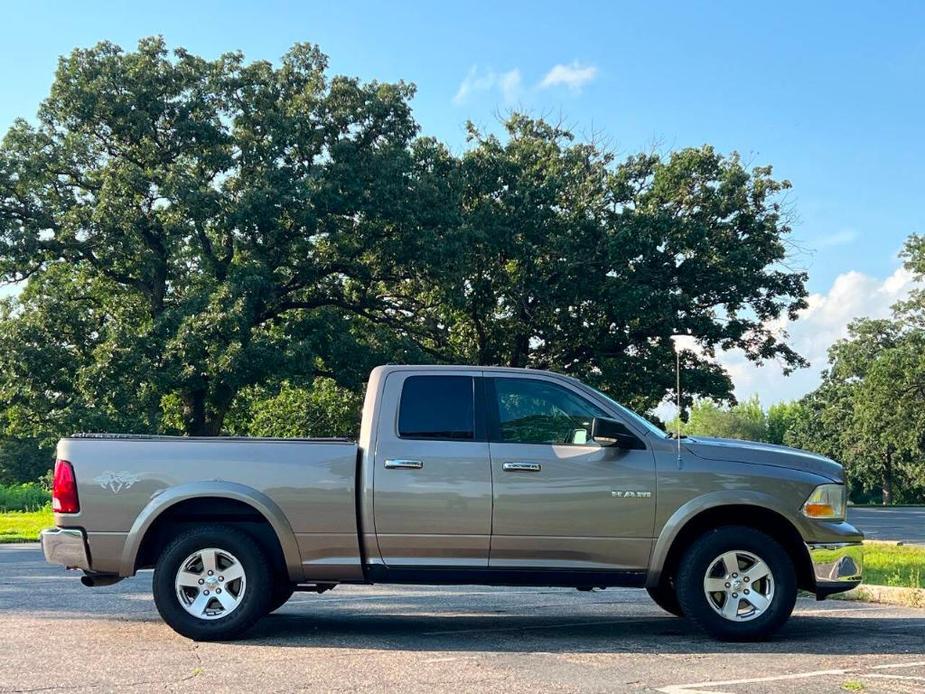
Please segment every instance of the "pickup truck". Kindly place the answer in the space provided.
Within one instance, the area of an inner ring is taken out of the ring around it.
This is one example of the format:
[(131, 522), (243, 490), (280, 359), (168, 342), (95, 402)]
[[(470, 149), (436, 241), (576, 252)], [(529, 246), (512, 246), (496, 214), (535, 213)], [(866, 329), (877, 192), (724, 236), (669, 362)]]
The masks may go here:
[(687, 618), (717, 639), (752, 640), (768, 637), (790, 617), (799, 588), (823, 598), (861, 582), (863, 535), (847, 522), (843, 467), (825, 458), (787, 447), (718, 439), (672, 437), (601, 392), (567, 376), (536, 370), (462, 366), (383, 366), (372, 370), (366, 393), (359, 440), (323, 439), (204, 438), (101, 434), (79, 435), (59, 441), (52, 491), (56, 527), (41, 533), (46, 560), (82, 570), (85, 586), (107, 585), (153, 567), (153, 596), (160, 615), (176, 632), (198, 641), (235, 638), (291, 597), (294, 590), (323, 592), (337, 585), (378, 583), (572, 587), (581, 590), (621, 586), (644, 588), (665, 611)]

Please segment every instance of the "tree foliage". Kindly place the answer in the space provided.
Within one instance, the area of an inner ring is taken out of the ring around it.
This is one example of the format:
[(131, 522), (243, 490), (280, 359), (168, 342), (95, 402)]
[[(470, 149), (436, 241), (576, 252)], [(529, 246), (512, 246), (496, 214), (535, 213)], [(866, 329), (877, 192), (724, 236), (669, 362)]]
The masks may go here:
[(789, 183), (774, 179), (770, 167), (746, 168), (737, 155), (722, 155), (709, 146), (621, 159), (556, 125), (515, 113), (499, 137), (470, 127), (470, 146), (460, 156), (420, 133), (409, 106), (414, 87), (328, 75), (326, 57), (312, 45), (296, 45), (276, 66), (231, 53), (209, 61), (152, 37), (129, 53), (108, 42), (64, 57), (34, 125), (19, 119), (0, 144), (0, 281), (25, 281), (23, 292), (0, 307), (0, 392), (8, 435), (49, 439), (74, 430), (102, 429), (197, 434), (228, 432), (322, 433), (302, 415), (336, 391), (338, 404), (359, 396), (366, 371), (375, 363), (425, 361), (548, 367), (583, 377), (640, 410), (657, 405), (673, 387), (671, 334), (690, 334), (699, 344), (698, 354), (684, 352), (687, 402), (697, 395), (731, 402), (731, 381), (712, 357), (717, 348), (739, 348), (752, 360), (779, 359), (790, 368), (804, 361), (765, 326), (804, 307), (805, 274), (784, 269), (788, 228), (780, 203)]
[(164, 398), (171, 395), (180, 412), (179, 430), (191, 434), (217, 434), (238, 391), (268, 379), (333, 374), (353, 385), (381, 345), (390, 358), (402, 352), (388, 343), (372, 345), (356, 324), (366, 319), (387, 322), (386, 294), (423, 268), (441, 236), (444, 180), (438, 173), (446, 152), (434, 142), (414, 139), (417, 130), (408, 105), (412, 87), (325, 77), (326, 59), (315, 47), (297, 45), (276, 68), (265, 62), (246, 64), (238, 53), (209, 62), (178, 49), (171, 60), (161, 39), (146, 39), (133, 54), (106, 43), (62, 58), (50, 96), (42, 106), (36, 127), (19, 120), (5, 137), (0, 154), (0, 275), (9, 280), (30, 280), (21, 298), (6, 305), (2, 395), (14, 407), (14, 418), (40, 428), (51, 419), (56, 430), (108, 426), (144, 431), (164, 430)]
[[(896, 306), (890, 319), (859, 319), (851, 324), (847, 338), (836, 343), (829, 351), (829, 364), (820, 387), (803, 400), (803, 413), (788, 435), (788, 443), (824, 453), (845, 464), (858, 495), (876, 494), (884, 503), (919, 500), (925, 492), (925, 324), (921, 319), (925, 312), (925, 294), (917, 290), (909, 300)], [(925, 245), (920, 237), (912, 236), (904, 247), (905, 265), (920, 281), (925, 277)]]
[(724, 157), (710, 147), (682, 149), (665, 157), (656, 154), (634, 155), (620, 162), (591, 143), (576, 142), (569, 131), (517, 114), (506, 123), (506, 140), (470, 128), (471, 149), (462, 156), (462, 223), (468, 249), (461, 259), (462, 281), (444, 284), (440, 306), (449, 308), (450, 339), (461, 359), (478, 363), (558, 369), (592, 382), (644, 412), (658, 404), (674, 386), (672, 334), (691, 334), (699, 343), (704, 356), (685, 351), (686, 403), (695, 395), (730, 400), (731, 383), (727, 374), (711, 359), (716, 347), (742, 349), (754, 361), (777, 357), (790, 368), (805, 362), (765, 327), (767, 321), (782, 314), (792, 317), (803, 305), (805, 275), (783, 271), (777, 266), (785, 257), (787, 228), (778, 197), (790, 184), (772, 179), (770, 167), (746, 170), (737, 156)]
[[(701, 399), (694, 403), (690, 410), (687, 421), (681, 424), (681, 432), (686, 435), (758, 441), (769, 441), (769, 426), (768, 417), (762, 408), (758, 397), (754, 396), (747, 401), (738, 403), (730, 407), (726, 407), (708, 398)], [(676, 431), (678, 425), (677, 418), (667, 426), (667, 431)]]
[(363, 393), (341, 387), (331, 378), (319, 378), (306, 388), (283, 382), (275, 393), (264, 387), (254, 387), (242, 392), (229, 413), (227, 429), (230, 434), (247, 436), (292, 437), (343, 437), (355, 439), (358, 435), (363, 402)]

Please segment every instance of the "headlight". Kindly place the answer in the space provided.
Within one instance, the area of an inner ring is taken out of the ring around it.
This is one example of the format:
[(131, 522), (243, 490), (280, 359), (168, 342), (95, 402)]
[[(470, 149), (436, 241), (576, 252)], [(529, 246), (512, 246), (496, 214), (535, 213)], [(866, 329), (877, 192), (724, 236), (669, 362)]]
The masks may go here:
[(846, 509), (846, 486), (841, 484), (824, 484), (815, 488), (803, 505), (802, 512), (807, 517), (819, 519), (844, 520)]

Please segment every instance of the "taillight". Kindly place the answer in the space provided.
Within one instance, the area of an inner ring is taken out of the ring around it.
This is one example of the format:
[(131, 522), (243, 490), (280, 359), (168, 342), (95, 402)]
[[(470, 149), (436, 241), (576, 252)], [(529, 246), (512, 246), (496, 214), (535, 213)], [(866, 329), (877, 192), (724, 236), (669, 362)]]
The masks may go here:
[(78, 497), (76, 480), (73, 468), (70, 462), (58, 459), (55, 463), (52, 490), (52, 510), (57, 513), (78, 513), (80, 509)]

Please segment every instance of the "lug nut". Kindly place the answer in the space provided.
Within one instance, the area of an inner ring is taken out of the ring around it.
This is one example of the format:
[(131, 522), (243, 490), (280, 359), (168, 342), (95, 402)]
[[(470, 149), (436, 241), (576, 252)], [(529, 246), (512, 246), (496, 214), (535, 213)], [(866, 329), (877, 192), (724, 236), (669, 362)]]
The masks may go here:
[(745, 576), (743, 580), (746, 582), (749, 582), (750, 579), (749, 576)]
[[(738, 574), (737, 573), (733, 573), (732, 576), (733, 578), (737, 578), (738, 576)], [(210, 573), (211, 575), (211, 572)]]
[(745, 589), (744, 592), (745, 595), (748, 595), (750, 591), (747, 589)]
[(214, 572), (211, 570), (209, 570), (208, 573), (209, 576), (212, 576)]
[(725, 582), (725, 587), (728, 588), (732, 587), (731, 586), (731, 584), (727, 582), (726, 584)]
[(221, 588), (217, 588), (216, 591), (217, 594), (220, 594), (222, 592)]
[(204, 579), (199, 579), (198, 582), (200, 585), (204, 584)]
[(204, 590), (204, 595), (208, 596), (209, 594), (209, 590)]
[(224, 581), (224, 577), (223, 576), (219, 576), (218, 580), (221, 582)]
[(733, 598), (737, 598), (738, 597), (738, 593), (735, 593), (735, 591), (732, 595)]

